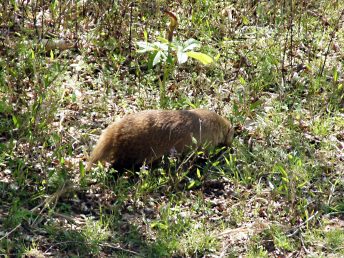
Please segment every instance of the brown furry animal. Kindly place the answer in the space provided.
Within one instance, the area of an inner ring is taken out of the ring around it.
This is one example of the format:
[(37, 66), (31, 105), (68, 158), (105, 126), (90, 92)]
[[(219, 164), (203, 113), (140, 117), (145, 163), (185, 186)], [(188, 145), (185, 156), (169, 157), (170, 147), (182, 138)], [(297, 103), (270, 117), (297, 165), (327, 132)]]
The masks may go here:
[(128, 115), (108, 126), (101, 136), (90, 157), (87, 167), (88, 171), (92, 164), (98, 161), (105, 161), (112, 162), (118, 168), (129, 168), (144, 162), (152, 162), (173, 151), (181, 153), (189, 146), (193, 145), (193, 136), (196, 140), (198, 146), (202, 145), (206, 143), (213, 147), (220, 145), (230, 146), (233, 138), (234, 130), (229, 121), (215, 113), (207, 110), (197, 109), (192, 110), (150, 110)]

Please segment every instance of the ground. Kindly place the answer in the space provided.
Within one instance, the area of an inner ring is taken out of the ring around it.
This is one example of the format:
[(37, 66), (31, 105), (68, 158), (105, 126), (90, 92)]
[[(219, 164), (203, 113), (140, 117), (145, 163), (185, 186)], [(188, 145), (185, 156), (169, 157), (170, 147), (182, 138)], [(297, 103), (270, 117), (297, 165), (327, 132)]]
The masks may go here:
[[(31, 257), (318, 257), (344, 257), (344, 86), (343, 67), (344, 53), (343, 14), (344, 6), (341, 2), (317, 1), (203, 1), (168, 1), (146, 3), (127, 1), (80, 2), (54, 1), (45, 4), (34, 1), (3, 1), (0, 8), (7, 11), (0, 15), (0, 255), (6, 257), (18, 256)], [(127, 114), (149, 109), (188, 109), (198, 107), (210, 109), (229, 119), (237, 130), (232, 147), (209, 151), (194, 149), (183, 155), (165, 157), (155, 166), (143, 165), (138, 171), (126, 171), (120, 175), (107, 165), (95, 164), (91, 171), (85, 171), (87, 158), (103, 129), (112, 122)], [(163, 38), (172, 20), (161, 9), (175, 13), (178, 20), (172, 43)]]

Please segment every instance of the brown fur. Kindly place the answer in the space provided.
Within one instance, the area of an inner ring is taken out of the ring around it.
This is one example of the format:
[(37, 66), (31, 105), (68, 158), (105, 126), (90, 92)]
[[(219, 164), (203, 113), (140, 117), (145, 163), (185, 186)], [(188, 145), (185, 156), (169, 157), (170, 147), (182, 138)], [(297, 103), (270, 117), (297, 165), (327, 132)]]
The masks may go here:
[(118, 167), (128, 167), (146, 162), (150, 163), (158, 159), (174, 150), (181, 154), (189, 146), (193, 145), (192, 137), (196, 138), (198, 147), (206, 143), (213, 147), (220, 145), (229, 146), (232, 142), (234, 131), (229, 121), (215, 113), (207, 110), (197, 109), (192, 110), (182, 110), (178, 111), (168, 110), (148, 110), (126, 116), (108, 126), (101, 136), (90, 157), (87, 169), (90, 169), (92, 163), (99, 161), (106, 161), (114, 163)]

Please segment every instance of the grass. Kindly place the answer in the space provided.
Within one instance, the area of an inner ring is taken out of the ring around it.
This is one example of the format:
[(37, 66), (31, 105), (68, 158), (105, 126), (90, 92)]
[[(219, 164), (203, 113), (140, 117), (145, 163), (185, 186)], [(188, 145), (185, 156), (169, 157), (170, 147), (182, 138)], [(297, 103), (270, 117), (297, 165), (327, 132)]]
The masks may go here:
[[(0, 67), (0, 255), (5, 257), (20, 256), (43, 256), (194, 257), (212, 256), (239, 257), (297, 256), (302, 257), (343, 257), (343, 200), (344, 96), (342, 62), (344, 42), (341, 11), (344, 7), (340, 1), (281, 2), (263, 1), (239, 1), (228, 5), (222, 1), (198, 1), (177, 3), (157, 2), (147, 6), (133, 5), (128, 1), (117, 3), (67, 3), (54, 1), (35, 6), (14, 1), (1, 3), (0, 7), (10, 11), (1, 14)], [(159, 108), (161, 103), (169, 109), (183, 109), (201, 107), (213, 110), (226, 117), (239, 129), (231, 148), (214, 150), (209, 153), (194, 149), (184, 156), (165, 157), (159, 165), (126, 172), (121, 175), (105, 166), (97, 166), (87, 174), (84, 163), (103, 128), (119, 117), (141, 110)], [(163, 65), (147, 70), (150, 55), (135, 52), (135, 43), (146, 39), (153, 43), (165, 34), (168, 20), (158, 9), (162, 6), (176, 13), (180, 19), (174, 37), (179, 43), (195, 37), (201, 44), (199, 51), (214, 57), (214, 62), (207, 66), (190, 59), (181, 65), (173, 55), (173, 68), (165, 79)], [(40, 33), (46, 38), (75, 39), (78, 47), (65, 50), (54, 49), (46, 52), (38, 37)], [(163, 78), (165, 95), (162, 103), (160, 88)]]

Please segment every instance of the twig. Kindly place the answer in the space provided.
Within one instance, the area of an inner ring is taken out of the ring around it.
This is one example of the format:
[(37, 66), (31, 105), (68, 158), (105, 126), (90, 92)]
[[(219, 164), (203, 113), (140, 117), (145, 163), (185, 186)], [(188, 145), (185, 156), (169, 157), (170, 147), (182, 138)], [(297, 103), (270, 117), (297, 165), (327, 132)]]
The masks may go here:
[(331, 215), (344, 214), (344, 211), (339, 211), (335, 212), (331, 212), (326, 214), (325, 217), (327, 217)]
[(282, 84), (279, 88), (279, 97), (281, 101), (282, 99), (282, 90), (284, 93), (284, 90), (286, 82), (286, 71), (285, 73), (286, 67), (284, 66), (286, 66), (285, 62), (287, 53), (288, 35), (289, 30), (288, 32), (287, 30), (284, 42), (283, 54), (282, 59), (282, 69)]
[(134, 3), (132, 1), (130, 4), (130, 16), (129, 31), (128, 46), (129, 44), (129, 57), (131, 60), (132, 55), (131, 57), (132, 40), (132, 33), (133, 17), (133, 7)]
[(327, 58), (329, 54), (331, 45), (332, 45), (333, 40), (335, 37), (336, 33), (339, 29), (339, 25), (340, 21), (342, 18), (344, 14), (344, 10), (343, 9), (340, 15), (337, 23), (335, 27), (331, 33), (330, 32), (331, 37), (329, 43), (327, 47), (327, 52), (326, 50), (324, 61), (321, 68), (319, 75), (320, 76), (322, 76), (326, 62), (327, 62)]
[(318, 211), (316, 212), (311, 216), (304, 222), (297, 226), (295, 231), (292, 233), (288, 235), (287, 236), (287, 237), (291, 237), (295, 235), (295, 234), (299, 232), (299, 230), (311, 220), (318, 214)]
[(21, 226), (21, 223), (20, 223), (10, 231), (5, 234), (4, 236), (0, 238), (0, 242), (1, 241), (5, 238), (9, 236), (11, 234)]
[(332, 184), (330, 181), (331, 186), (330, 193), (327, 201), (327, 205), (330, 205), (333, 194), (335, 191), (335, 184)]
[(168, 16), (170, 20), (170, 24), (168, 29), (166, 33), (166, 37), (170, 43), (173, 39), (173, 33), (175, 29), (178, 25), (178, 19), (175, 14), (165, 9), (163, 9), (164, 14)]
[(87, 243), (80, 241), (76, 241), (70, 240), (68, 241), (61, 241), (63, 242), (56, 243), (52, 245), (44, 252), (45, 254), (49, 252), (49, 249), (50, 251), (53, 247), (65, 244), (72, 243), (87, 244)]
[(290, 17), (289, 21), (290, 31), (290, 65), (291, 71), (290, 76), (292, 76), (293, 64), (293, 20), (294, 22), (293, 17), (294, 19), (293, 14), (294, 10), (293, 9), (293, 1), (291, 0), (290, 3)]
[(302, 244), (302, 247), (307, 254), (310, 254), (310, 252), (306, 247), (304, 243), (303, 237), (301, 235), (300, 239)]
[(226, 257), (227, 253), (227, 251), (231, 245), (229, 244), (231, 243), (226, 242), (226, 243), (219, 256), (219, 258), (221, 258)]
[[(58, 200), (63, 194), (67, 192), (71, 189), (75, 189), (74, 188), (73, 186), (66, 186), (65, 182), (62, 187), (56, 192), (52, 195), (48, 197), (38, 205), (30, 210), (32, 212), (36, 212), (37, 209), (43, 206), (44, 206), (38, 214), (39, 215), (41, 215), (43, 211), (47, 208), (48, 205), (54, 201), (55, 202), (54, 207), (56, 206)], [(37, 221), (38, 217), (32, 222), (33, 225)]]
[(127, 252), (131, 254), (138, 255), (136, 256), (143, 257), (142, 255), (134, 251), (127, 249), (122, 248), (109, 243), (104, 243), (106, 244), (101, 244), (99, 245), (103, 247), (107, 247), (117, 250)]
[(72, 223), (75, 223), (75, 219), (70, 216), (69, 216), (65, 214), (54, 212), (53, 215), (56, 215), (54, 216), (59, 217), (68, 221)]

